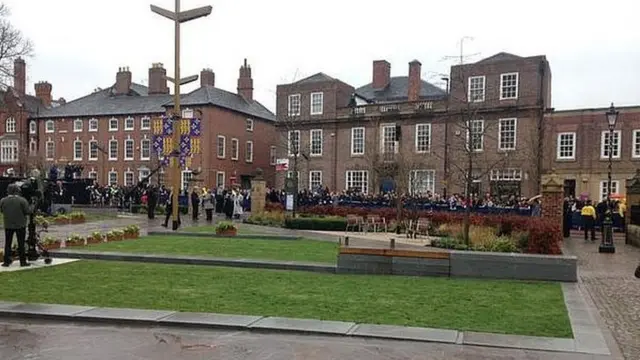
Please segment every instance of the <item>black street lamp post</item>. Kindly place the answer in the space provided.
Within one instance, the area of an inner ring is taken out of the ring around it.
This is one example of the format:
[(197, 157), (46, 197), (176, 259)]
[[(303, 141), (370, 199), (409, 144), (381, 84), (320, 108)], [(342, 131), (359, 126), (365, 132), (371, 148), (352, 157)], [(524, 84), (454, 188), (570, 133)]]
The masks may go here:
[[(602, 241), (599, 247), (599, 253), (615, 253), (615, 246), (613, 240), (613, 208), (611, 198), (612, 172), (613, 135), (613, 132), (615, 127), (619, 112), (617, 111), (612, 103), (606, 114), (606, 118), (608, 125), (609, 133), (607, 149), (608, 147), (608, 172), (607, 195), (606, 202), (607, 200), (607, 206), (605, 215), (602, 226), (603, 226), (603, 234)], [(617, 140), (616, 147), (618, 143), (620, 139)]]

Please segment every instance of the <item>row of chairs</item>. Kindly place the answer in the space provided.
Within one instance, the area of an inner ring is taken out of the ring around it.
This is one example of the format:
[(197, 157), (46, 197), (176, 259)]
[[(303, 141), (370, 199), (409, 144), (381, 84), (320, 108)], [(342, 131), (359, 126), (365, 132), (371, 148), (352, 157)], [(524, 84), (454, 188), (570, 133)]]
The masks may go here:
[[(349, 232), (349, 230), (366, 233), (372, 230), (377, 233), (379, 229), (386, 233), (388, 230), (386, 219), (378, 215), (368, 215), (366, 217), (350, 214), (345, 218), (347, 219), (345, 232)], [(429, 236), (429, 232), (430, 222), (428, 218), (419, 218), (416, 220), (410, 220), (406, 232), (407, 237), (415, 238), (419, 235)]]

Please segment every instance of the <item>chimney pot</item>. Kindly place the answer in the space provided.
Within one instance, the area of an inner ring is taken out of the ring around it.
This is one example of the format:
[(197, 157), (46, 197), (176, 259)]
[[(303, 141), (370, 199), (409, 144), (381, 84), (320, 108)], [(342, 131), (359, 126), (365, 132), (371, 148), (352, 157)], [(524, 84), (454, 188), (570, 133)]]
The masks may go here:
[(373, 74), (372, 85), (374, 89), (383, 89), (387, 87), (390, 83), (390, 73), (391, 67), (390, 63), (385, 60), (377, 60), (373, 62)]
[(39, 81), (34, 85), (36, 96), (46, 107), (50, 107), (52, 102), (52, 85), (45, 81)]
[(204, 68), (201, 72), (200, 77), (201, 83), (201, 87), (207, 86), (211, 86), (214, 87), (215, 85), (215, 73), (209, 68)]
[(166, 71), (164, 68), (162, 63), (152, 63), (152, 65), (149, 69), (148, 76), (148, 92), (150, 95), (157, 94), (169, 94), (169, 89), (167, 86)]
[(21, 95), (25, 95), (26, 87), (26, 65), (24, 60), (20, 56), (14, 60), (14, 73), (13, 86), (17, 93)]
[(421, 64), (418, 60), (414, 60), (409, 63), (408, 86), (408, 101), (415, 101), (419, 100), (422, 80), (421, 79)]
[(129, 67), (121, 67), (118, 72), (116, 76), (116, 80), (115, 91), (116, 95), (124, 95), (129, 94), (132, 82), (132, 75), (128, 68)]
[(243, 96), (246, 100), (253, 100), (253, 81), (251, 73), (251, 69), (245, 57), (243, 67), (242, 65), (239, 72), (238, 85), (237, 89), (239, 95)]

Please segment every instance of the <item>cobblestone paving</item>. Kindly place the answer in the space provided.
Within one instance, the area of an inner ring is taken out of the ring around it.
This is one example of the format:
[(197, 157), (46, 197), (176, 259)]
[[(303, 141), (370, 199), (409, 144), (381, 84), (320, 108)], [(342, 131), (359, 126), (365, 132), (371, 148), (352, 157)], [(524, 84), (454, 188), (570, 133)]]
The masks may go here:
[(569, 354), (429, 343), (406, 342), (276, 334), (262, 334), (239, 332), (185, 330), (156, 328), (150, 329), (47, 323), (25, 323), (0, 321), (0, 358), (4, 360), (21, 360), (25, 359), (40, 360), (167, 360), (182, 359), (186, 360), (205, 359), (238, 360), (321, 360), (338, 359), (361, 360), (500, 360), (515, 359), (538, 360), (603, 360), (609, 357)]
[(598, 243), (585, 243), (582, 237), (575, 232), (570, 240), (565, 241), (566, 253), (576, 255), (579, 260), (579, 275), (584, 287), (588, 292), (602, 317), (612, 333), (626, 359), (631, 360), (640, 359), (640, 280), (635, 278), (633, 273), (640, 260), (640, 249), (624, 244), (624, 238), (620, 235), (615, 236), (616, 254), (598, 254)]

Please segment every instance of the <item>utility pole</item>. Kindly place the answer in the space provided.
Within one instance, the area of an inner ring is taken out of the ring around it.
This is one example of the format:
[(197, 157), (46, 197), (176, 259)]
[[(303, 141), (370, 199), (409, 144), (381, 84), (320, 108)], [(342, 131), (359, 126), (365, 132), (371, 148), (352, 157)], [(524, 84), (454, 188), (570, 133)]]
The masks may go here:
[(175, 10), (174, 12), (152, 5), (150, 7), (152, 12), (174, 21), (175, 33), (175, 45), (174, 49), (175, 63), (174, 78), (166, 77), (168, 81), (174, 82), (174, 113), (172, 117), (173, 137), (173, 150), (170, 156), (170, 163), (173, 187), (172, 198), (172, 228), (174, 231), (178, 229), (179, 204), (178, 204), (180, 189), (181, 168), (179, 159), (180, 153), (180, 130), (179, 126), (181, 117), (180, 98), (180, 86), (197, 80), (199, 75), (194, 75), (183, 78), (180, 77), (180, 25), (185, 22), (207, 16), (212, 13), (212, 6), (207, 6), (185, 11), (180, 11), (180, 0), (175, 0)]

